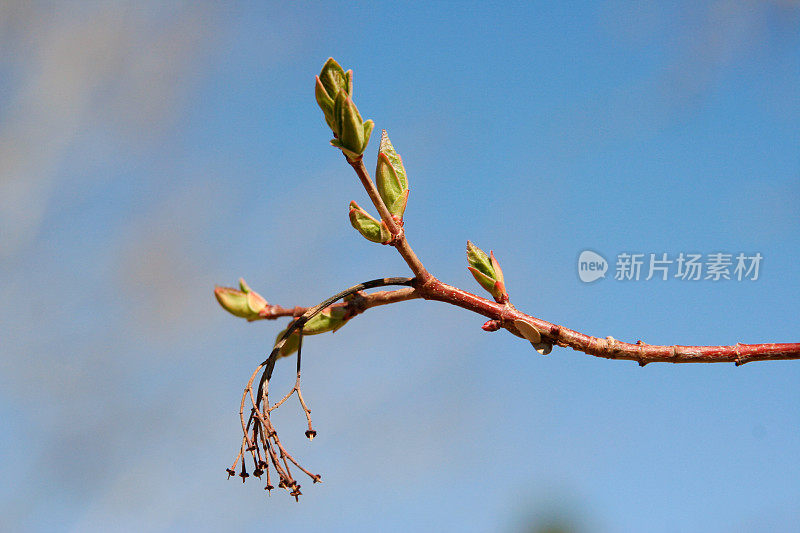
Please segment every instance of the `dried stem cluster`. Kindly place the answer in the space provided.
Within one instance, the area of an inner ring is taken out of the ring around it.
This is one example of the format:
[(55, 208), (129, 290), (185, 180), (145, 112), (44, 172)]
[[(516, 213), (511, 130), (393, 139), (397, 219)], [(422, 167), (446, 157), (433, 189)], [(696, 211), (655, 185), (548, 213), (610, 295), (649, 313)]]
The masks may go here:
[[(297, 308), (287, 310), (277, 306), (268, 306), (270, 315), (264, 318), (275, 318), (286, 315), (291, 311), (291, 316), (297, 316), (280, 337), (269, 356), (254, 370), (242, 394), (239, 413), (243, 436), (238, 453), (231, 467), (227, 469), (229, 476), (234, 476), (241, 460), (239, 476), (245, 481), (249, 476), (246, 466), (248, 455), (253, 465), (253, 475), (259, 478), (266, 473), (266, 491), (272, 491), (271, 473), (273, 469), (278, 477), (278, 487), (286, 490), (297, 500), (301, 494), (300, 485), (292, 475), (290, 463), (309, 477), (314, 483), (321, 482), (321, 476), (306, 469), (285, 449), (271, 420), (271, 413), (296, 394), (309, 426), (304, 435), (311, 441), (317, 435), (312, 425), (311, 412), (303, 397), (300, 385), (301, 377), (301, 357), (304, 325), (318, 314), (332, 305), (344, 306), (352, 317), (368, 308), (418, 297), (412, 287), (393, 291), (381, 291), (366, 295), (360, 292), (367, 289), (392, 285), (411, 285), (413, 278), (382, 278), (362, 283), (347, 289), (310, 308)], [(296, 379), (292, 389), (271, 406), (269, 398), (269, 387), (275, 363), (280, 356), (281, 350), (295, 331), (299, 332), (299, 341), (297, 353)], [(249, 415), (245, 418), (245, 406), (249, 398)], [(261, 376), (254, 393), (254, 382), (260, 372)], [(344, 298), (349, 299), (340, 305), (334, 303)]]

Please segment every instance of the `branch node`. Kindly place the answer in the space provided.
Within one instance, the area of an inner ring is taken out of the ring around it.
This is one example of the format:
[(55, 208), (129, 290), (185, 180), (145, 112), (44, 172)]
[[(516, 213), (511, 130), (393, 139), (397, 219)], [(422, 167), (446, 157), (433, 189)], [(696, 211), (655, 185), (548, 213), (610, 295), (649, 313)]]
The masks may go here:
[(608, 350), (608, 354), (609, 356), (613, 356), (616, 352), (617, 351), (615, 347), (617, 341), (614, 337), (610, 336), (608, 336), (605, 338)]
[(404, 229), (401, 222), (400, 224), (397, 224), (398, 232), (396, 233), (391, 233), (390, 239), (386, 242), (381, 244), (395, 246), (404, 238)]
[(734, 345), (735, 358), (734, 363), (736, 367), (738, 367), (748, 362), (748, 360), (741, 355), (739, 351), (739, 346), (742, 344), (738, 342)]
[(644, 358), (643, 351), (643, 347), (647, 345), (641, 340), (637, 340), (636, 344), (639, 348), (638, 349), (638, 357), (637, 361), (640, 367), (643, 367), (650, 362)]

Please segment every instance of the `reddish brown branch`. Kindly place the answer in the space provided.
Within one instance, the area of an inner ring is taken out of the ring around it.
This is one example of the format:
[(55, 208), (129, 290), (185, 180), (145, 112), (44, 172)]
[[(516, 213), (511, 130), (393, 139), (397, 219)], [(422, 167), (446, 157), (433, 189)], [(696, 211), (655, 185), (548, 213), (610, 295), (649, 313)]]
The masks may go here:
[[(361, 313), (367, 309), (374, 307), (422, 297), (415, 289), (409, 287), (395, 290), (382, 291), (366, 294), (359, 292), (351, 300), (331, 305), (330, 308), (342, 307), (348, 311), (347, 317), (351, 317)], [(266, 319), (276, 319), (282, 317), (298, 317), (303, 315), (310, 307), (297, 306), (290, 308), (286, 308), (276, 305), (268, 305), (259, 314)]]
[(753, 361), (800, 359), (800, 343), (737, 344), (729, 346), (677, 346), (647, 345), (641, 341), (632, 344), (616, 340), (611, 337), (601, 338), (591, 336), (528, 315), (509, 305), (503, 305), (480, 297), (444, 283), (434, 278), (427, 283), (416, 283), (415, 287), (424, 299), (442, 301), (477, 313), (499, 322), (504, 327), (516, 335), (521, 336), (513, 324), (514, 320), (523, 320), (530, 323), (538, 330), (542, 337), (557, 345), (570, 348), (598, 357), (637, 361), (641, 366), (653, 362), (692, 363), (732, 362), (738, 365)]
[[(369, 308), (418, 298), (439, 301), (460, 307), (482, 315), (492, 320), (492, 325), (505, 328), (517, 336), (521, 336), (512, 323), (516, 320), (524, 320), (533, 325), (545, 339), (555, 345), (566, 347), (591, 355), (604, 358), (636, 361), (642, 366), (652, 362), (697, 363), (731, 362), (739, 365), (753, 361), (782, 360), (800, 359), (800, 343), (785, 343), (737, 344), (725, 346), (650, 345), (640, 341), (634, 344), (623, 342), (610, 337), (602, 338), (589, 335), (528, 315), (509, 305), (500, 304), (446, 284), (431, 276), (425, 284), (415, 279), (414, 287), (388, 291), (380, 291), (370, 294), (359, 293), (353, 300), (333, 305), (346, 308), (353, 315), (358, 314)], [(293, 316), (299, 316), (308, 308), (295, 306)], [(494, 327), (487, 329), (493, 331)]]
[(301, 315), (305, 312), (306, 308), (302, 307), (284, 308), (278, 305), (269, 304), (259, 311), (259, 316), (264, 319), (273, 320), (282, 317), (296, 317)]

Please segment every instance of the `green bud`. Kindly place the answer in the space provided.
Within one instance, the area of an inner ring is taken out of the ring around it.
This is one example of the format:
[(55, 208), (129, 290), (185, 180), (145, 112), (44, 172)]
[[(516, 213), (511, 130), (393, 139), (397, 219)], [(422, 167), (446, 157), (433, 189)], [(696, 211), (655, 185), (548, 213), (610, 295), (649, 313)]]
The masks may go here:
[(469, 266), (468, 268), (478, 283), (493, 296), (496, 301), (503, 303), (508, 302), (508, 296), (505, 287), (503, 273), (498, 262), (491, 251), (489, 256), (469, 241), (467, 243), (467, 255)]
[(250, 293), (251, 291), (250, 287), (247, 284), (243, 278), (239, 278), (239, 285), (242, 292), (246, 293)]
[(326, 122), (331, 130), (335, 130), (334, 107), (334, 100), (327, 93), (319, 77), (316, 77), (315, 95), (318, 105), (323, 111)]
[(339, 129), (339, 139), (342, 143), (342, 147), (354, 152), (358, 152), (359, 148), (363, 145), (364, 139), (363, 121), (352, 99), (343, 91), (339, 91), (336, 98), (335, 105)]
[(390, 142), (387, 132), (383, 129), (381, 138), (376, 173), (376, 182), (379, 193), (391, 214), (402, 218), (407, 202), (409, 191), (407, 177), (401, 158)]
[(249, 288), (243, 279), (239, 279), (240, 290), (227, 287), (215, 287), (215, 296), (220, 305), (227, 311), (236, 316), (252, 321), (264, 318), (259, 314), (268, 304), (266, 300), (260, 295)]
[(495, 277), (495, 273), (489, 257), (485, 252), (468, 240), (467, 245), (467, 256), (470, 267), (475, 269), (486, 277), (494, 280)]
[(330, 141), (332, 145), (341, 149), (348, 158), (353, 159), (360, 157), (368, 144), (374, 124), (370, 119), (364, 122), (357, 108), (350, 97), (342, 89), (336, 96), (334, 103), (334, 111), (335, 127), (333, 131), (338, 137)]
[(388, 228), (384, 222), (377, 220), (371, 216), (354, 201), (351, 201), (350, 206), (349, 216), (351, 224), (363, 236), (367, 239), (373, 242), (385, 244), (391, 240), (391, 234)]
[(321, 70), (320, 75), (316, 77), (315, 90), (316, 101), (323, 112), (327, 123), (335, 134), (339, 134), (336, 124), (334, 112), (334, 102), (337, 94), (342, 91), (348, 96), (352, 96), (352, 70), (344, 72), (342, 68), (333, 58), (329, 58)]
[[(281, 348), (278, 356), (279, 358), (286, 357), (291, 355), (297, 351), (299, 346), (299, 333), (296, 329), (287, 339), (284, 344)], [(277, 344), (278, 340), (282, 337), (288, 327), (277, 334), (275, 343)]]
[(349, 159), (356, 159), (362, 155), (368, 143), (374, 124), (370, 119), (364, 122), (352, 100), (353, 88), (353, 75), (352, 70), (345, 71), (333, 58), (329, 58), (315, 80), (315, 98), (325, 117), (326, 122), (334, 134), (334, 139), (330, 142), (333, 146), (340, 148)]
[(330, 56), (324, 65), (318, 77), (325, 93), (332, 100), (339, 91), (344, 90), (348, 96), (352, 95), (352, 69), (345, 72), (341, 66)]
[(309, 335), (314, 335), (330, 331), (334, 332), (344, 326), (349, 318), (346, 309), (340, 305), (333, 307), (328, 307), (310, 320), (303, 326), (303, 333)]
[[(332, 306), (325, 309), (307, 322), (302, 329), (304, 335), (315, 335), (331, 331), (335, 332), (346, 324), (349, 319), (346, 309), (341, 306)], [(296, 352), (299, 346), (299, 331), (295, 330), (289, 337), (284, 344), (279, 353), (279, 357), (286, 357)], [(285, 332), (287, 327), (276, 336), (276, 343)]]

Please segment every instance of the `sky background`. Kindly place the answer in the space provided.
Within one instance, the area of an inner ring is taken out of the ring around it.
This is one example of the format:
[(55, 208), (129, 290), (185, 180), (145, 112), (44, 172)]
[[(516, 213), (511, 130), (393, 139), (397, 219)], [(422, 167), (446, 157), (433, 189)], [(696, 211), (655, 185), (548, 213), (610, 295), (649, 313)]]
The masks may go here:
[[(330, 55), (355, 72), (355, 100), (362, 115), (388, 131), (406, 166), (412, 191), (406, 213), (405, 234), (429, 270), (444, 281), (480, 293), (466, 269), (465, 240), (496, 251), (514, 304), (535, 316), (596, 336), (659, 344), (720, 344), (799, 341), (800, 239), (800, 6), (796, 1), (402, 3), (373, 1), (359, 5), (259, 3), (3, 2), (0, 6), (0, 452), (0, 531), (217, 531), (242, 529), (352, 531), (533, 531), (552, 523), (577, 532), (747, 532), (800, 530), (800, 362), (701, 365), (637, 364), (603, 360), (559, 347), (545, 358), (512, 334), (482, 332), (483, 318), (441, 303), (414, 301), (368, 311), (337, 333), (307, 339), (302, 382), (319, 437), (306, 441), (302, 413), (292, 401), (277, 419), (285, 444), (325, 482), (304, 485), (301, 501), (225, 477), (240, 441), (238, 410), (241, 390), (285, 323), (246, 323), (222, 312), (212, 296), (214, 284), (233, 285), (241, 275), (273, 304), (310, 305), (362, 280), (409, 274), (394, 250), (367, 242), (348, 225), (348, 201), (370, 202), (336, 149), (313, 97), (313, 78)], [(759, 253), (764, 257), (758, 281), (614, 281), (612, 264), (620, 253)], [(590, 248), (611, 262), (607, 278), (585, 285), (577, 276), (577, 256)], [(286, 361), (276, 369), (276, 386), (292, 387), (294, 364)], [(374, 135), (364, 159), (374, 169), (378, 135)]]

